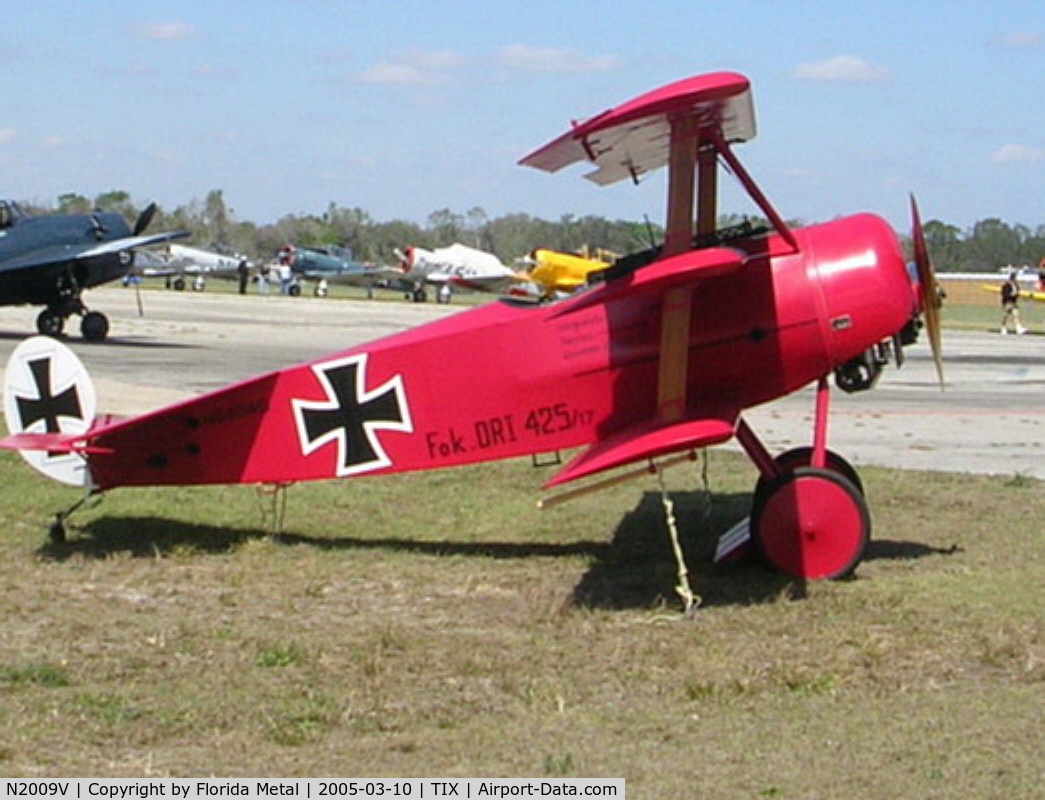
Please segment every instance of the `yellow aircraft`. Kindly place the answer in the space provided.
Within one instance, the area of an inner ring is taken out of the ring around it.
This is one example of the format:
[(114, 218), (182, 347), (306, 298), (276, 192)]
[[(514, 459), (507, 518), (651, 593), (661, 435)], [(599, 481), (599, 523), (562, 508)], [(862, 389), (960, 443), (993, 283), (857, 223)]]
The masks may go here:
[[(1034, 288), (1027, 288), (1027, 283), (1021, 283), (1019, 289), (1019, 299), (1028, 299), (1039, 302), (1045, 302), (1045, 288), (1039, 282), (1035, 281)], [(1001, 285), (982, 284), (981, 289), (1000, 295), (1002, 289)]]
[(576, 255), (545, 249), (537, 249), (532, 252), (526, 261), (530, 265), (527, 276), (539, 287), (542, 299), (549, 299), (559, 294), (568, 294), (587, 284), (589, 274), (606, 269), (615, 261), (616, 256), (606, 251), (597, 251), (592, 258), (589, 254)]

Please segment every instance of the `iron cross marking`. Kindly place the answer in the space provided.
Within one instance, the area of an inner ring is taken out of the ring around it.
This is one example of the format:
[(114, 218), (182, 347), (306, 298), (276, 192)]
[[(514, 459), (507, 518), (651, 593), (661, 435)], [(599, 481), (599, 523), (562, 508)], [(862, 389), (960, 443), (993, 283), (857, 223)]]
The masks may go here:
[(376, 432), (382, 429), (411, 432), (412, 427), (400, 377), (396, 377), (371, 392), (366, 390), (365, 372), (366, 354), (312, 367), (327, 393), (327, 400), (317, 402), (293, 400), (303, 454), (308, 454), (330, 442), (336, 442), (338, 447), (337, 475), (345, 476), (374, 470), (391, 464)]
[(37, 390), (37, 397), (33, 398), (17, 396), (16, 400), (23, 429), (27, 429), (33, 424), (41, 420), (45, 423), (47, 433), (60, 433), (59, 417), (70, 417), (81, 421), (84, 417), (81, 407), (79, 396), (74, 384), (55, 395), (51, 392), (51, 358), (41, 358), (27, 363)]

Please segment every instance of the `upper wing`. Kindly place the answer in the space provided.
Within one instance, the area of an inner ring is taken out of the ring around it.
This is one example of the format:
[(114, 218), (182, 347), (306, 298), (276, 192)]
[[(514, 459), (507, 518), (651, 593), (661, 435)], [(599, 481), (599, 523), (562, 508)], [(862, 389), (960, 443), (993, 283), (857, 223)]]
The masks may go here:
[(756, 135), (755, 124), (749, 81), (737, 73), (722, 72), (688, 78), (647, 93), (578, 125), (556, 139), (522, 159), (521, 164), (552, 172), (582, 160), (594, 162), (598, 168), (585, 177), (600, 185), (607, 185), (625, 178), (635, 179), (668, 164), (671, 120), (682, 113), (694, 115), (704, 124), (717, 126), (726, 142), (748, 141)]

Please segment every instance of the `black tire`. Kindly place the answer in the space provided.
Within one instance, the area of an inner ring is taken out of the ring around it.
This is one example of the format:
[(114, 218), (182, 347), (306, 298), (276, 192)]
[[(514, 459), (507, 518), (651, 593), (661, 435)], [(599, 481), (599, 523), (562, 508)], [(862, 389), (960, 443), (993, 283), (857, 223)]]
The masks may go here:
[(89, 342), (99, 342), (104, 341), (108, 334), (109, 330), (109, 322), (106, 316), (100, 312), (92, 311), (84, 315), (81, 324), (81, 333), (84, 339)]
[[(865, 493), (862, 481), (856, 469), (845, 458), (833, 451), (826, 450), (826, 469), (837, 473), (844, 477), (863, 495)], [(800, 467), (811, 467), (813, 448), (808, 446), (803, 446), (786, 451), (775, 458), (775, 462), (782, 471), (791, 472)], [(758, 487), (769, 479), (761, 476), (755, 490), (757, 495)]]
[(64, 329), (65, 320), (64, 316), (50, 309), (45, 309), (37, 316), (36, 323), (37, 329), (40, 334), (57, 338), (61, 336)]

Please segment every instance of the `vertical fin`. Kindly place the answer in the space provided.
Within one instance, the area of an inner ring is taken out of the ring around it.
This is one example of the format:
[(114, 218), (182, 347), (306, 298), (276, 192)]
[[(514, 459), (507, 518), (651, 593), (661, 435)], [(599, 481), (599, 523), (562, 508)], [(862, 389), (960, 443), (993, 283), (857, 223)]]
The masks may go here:
[[(80, 359), (67, 347), (56, 340), (42, 336), (29, 338), (17, 346), (8, 361), (4, 383), (4, 411), (8, 428), (12, 434), (78, 435), (86, 433), (92, 426), (96, 411), (96, 393), (92, 382)], [(41, 450), (21, 450), (22, 457), (34, 468), (55, 480), (71, 485), (90, 487), (92, 482), (87, 462), (82, 455), (64, 448), (62, 452)]]

